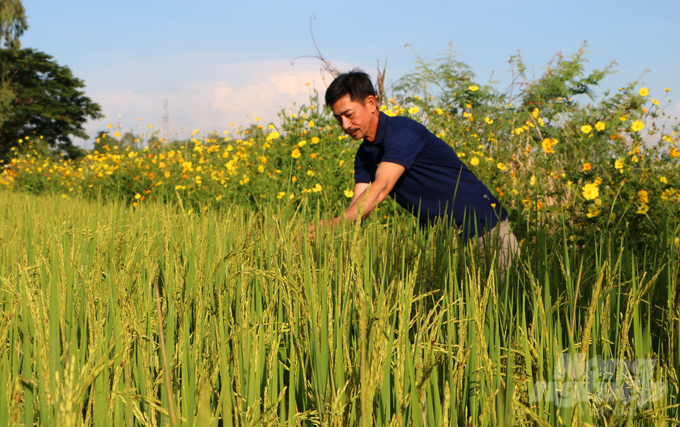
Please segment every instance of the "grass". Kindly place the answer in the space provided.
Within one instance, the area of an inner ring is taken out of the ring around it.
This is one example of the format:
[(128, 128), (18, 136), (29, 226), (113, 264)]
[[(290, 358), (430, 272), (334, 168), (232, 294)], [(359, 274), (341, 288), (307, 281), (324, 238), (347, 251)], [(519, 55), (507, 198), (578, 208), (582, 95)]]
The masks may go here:
[(502, 283), (491, 254), (479, 254), (459, 243), (449, 230), (421, 230), (414, 219), (397, 217), (385, 225), (374, 221), (318, 235), (312, 246), (303, 241), (305, 226), (316, 219), (304, 204), (298, 210), (266, 204), (258, 212), (237, 207), (197, 214), (151, 203), (136, 207), (0, 192), (0, 367), (0, 425), (93, 426), (410, 425), (414, 426), (465, 425), (669, 425), (678, 423), (678, 374), (680, 370), (679, 260), (674, 240), (679, 226), (670, 219), (642, 252), (629, 246), (627, 235), (601, 234), (578, 246), (565, 236), (551, 236), (549, 226), (539, 227)]

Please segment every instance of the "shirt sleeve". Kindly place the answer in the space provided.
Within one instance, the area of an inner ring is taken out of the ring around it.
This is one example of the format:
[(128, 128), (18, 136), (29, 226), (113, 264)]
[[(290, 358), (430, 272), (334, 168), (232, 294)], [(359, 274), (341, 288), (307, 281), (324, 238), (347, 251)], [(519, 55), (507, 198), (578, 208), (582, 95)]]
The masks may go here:
[(369, 172), (365, 168), (359, 153), (358, 151), (355, 157), (354, 168), (355, 185), (357, 183), (371, 183), (371, 176)]
[(410, 169), (418, 154), (422, 151), (424, 144), (422, 140), (415, 131), (407, 128), (404, 128), (393, 131), (389, 139), (384, 141), (385, 151), (381, 161), (399, 164), (407, 170)]

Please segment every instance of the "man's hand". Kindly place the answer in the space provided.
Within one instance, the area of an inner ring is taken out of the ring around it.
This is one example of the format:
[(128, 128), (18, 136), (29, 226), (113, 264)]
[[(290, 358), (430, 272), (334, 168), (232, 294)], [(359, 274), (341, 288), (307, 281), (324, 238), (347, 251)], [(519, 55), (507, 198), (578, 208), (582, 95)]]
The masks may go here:
[(370, 184), (364, 183), (357, 183), (355, 186), (355, 194), (352, 202), (346, 211), (341, 216), (329, 219), (322, 219), (316, 224), (310, 225), (308, 229), (308, 240), (312, 244), (315, 232), (318, 228), (326, 226), (334, 227), (342, 222), (355, 222), (368, 216), (378, 204), (388, 197), (394, 186), (406, 169), (399, 164), (387, 162), (382, 162), (377, 169), (374, 182)]

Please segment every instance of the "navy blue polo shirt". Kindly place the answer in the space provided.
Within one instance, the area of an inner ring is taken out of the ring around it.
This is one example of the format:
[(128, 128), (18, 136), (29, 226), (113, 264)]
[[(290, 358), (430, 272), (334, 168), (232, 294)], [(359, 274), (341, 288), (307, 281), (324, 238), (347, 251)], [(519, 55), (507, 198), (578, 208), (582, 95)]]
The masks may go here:
[(452, 147), (433, 134), (423, 125), (407, 117), (390, 117), (380, 111), (376, 136), (372, 143), (364, 139), (357, 152), (355, 160), (355, 183), (369, 183), (375, 181), (375, 173), (379, 164), (384, 161), (398, 164), (404, 167), (405, 171), (392, 190), (390, 194), (399, 204), (418, 217), (421, 222), (432, 224), (445, 217), (460, 227), (464, 239), (476, 234), (480, 237), (487, 230), (491, 229), (500, 221), (507, 219), (507, 213), (487, 188), (466, 166), (458, 157)]

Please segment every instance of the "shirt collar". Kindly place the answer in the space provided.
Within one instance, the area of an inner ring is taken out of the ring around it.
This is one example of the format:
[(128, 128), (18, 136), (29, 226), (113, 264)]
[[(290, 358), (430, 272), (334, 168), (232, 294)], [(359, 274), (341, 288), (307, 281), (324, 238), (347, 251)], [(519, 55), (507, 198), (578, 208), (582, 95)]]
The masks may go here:
[(389, 117), (381, 111), (379, 111), (378, 127), (377, 128), (375, 137), (373, 142), (370, 142), (364, 139), (364, 143), (370, 146), (374, 146), (383, 143), (385, 138), (386, 133), (387, 123)]

